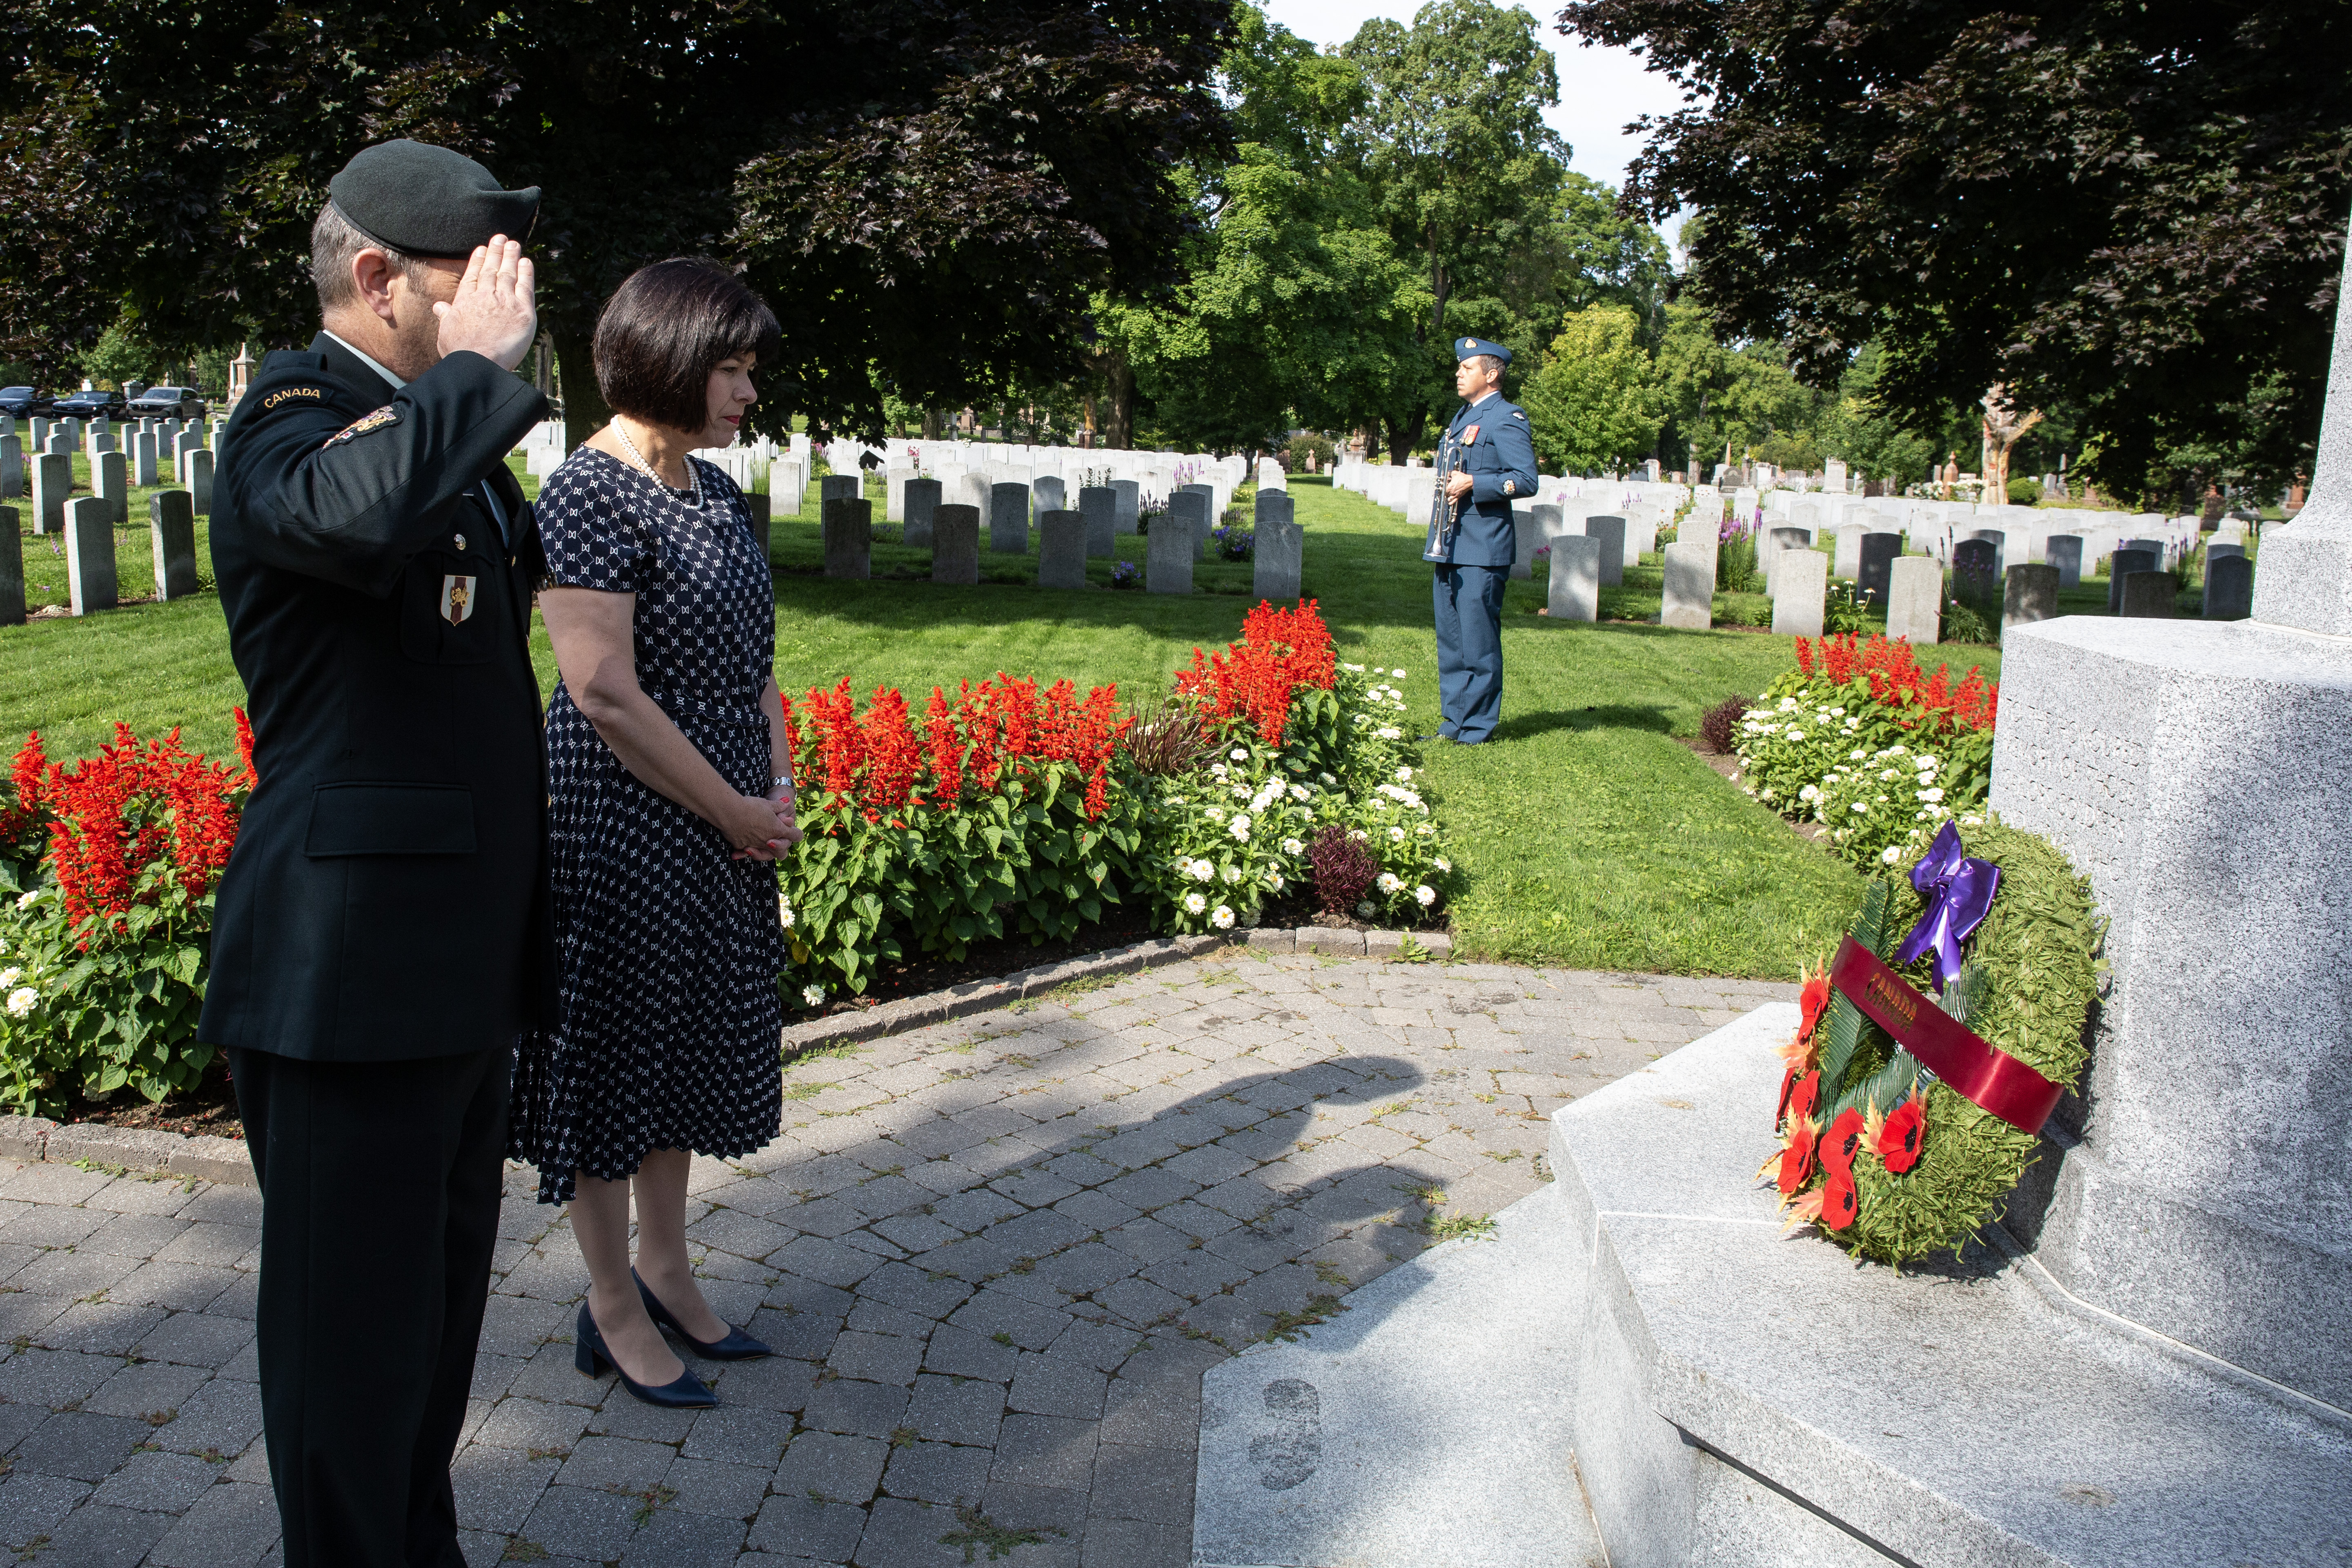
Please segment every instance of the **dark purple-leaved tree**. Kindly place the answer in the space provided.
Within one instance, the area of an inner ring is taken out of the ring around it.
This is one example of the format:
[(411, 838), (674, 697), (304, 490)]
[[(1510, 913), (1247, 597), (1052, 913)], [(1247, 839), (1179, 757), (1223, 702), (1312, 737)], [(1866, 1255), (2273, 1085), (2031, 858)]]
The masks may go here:
[(1636, 47), (1691, 95), (1684, 111), (1653, 121), (1623, 199), (1659, 218), (1688, 204), (1705, 215), (1691, 244), (1692, 284), (1727, 336), (1786, 340), (1794, 369), (1817, 386), (1832, 386), (1864, 342), (1882, 345), (1879, 396), (1924, 429), (2000, 384), (2019, 406), (2062, 401), (2076, 408), (2096, 476), (2124, 489), (2162, 488), (2193, 471), (2283, 479), (2308, 460), (2324, 388), (2332, 306), (2352, 188), (2352, 12), (2336, 0), (2112, 0), (2008, 8), (1966, 0), (1574, 0), (1559, 15), (1562, 29), (1599, 43)]
[(533, 247), (576, 436), (600, 416), (585, 349), (600, 302), (635, 266), (675, 253), (709, 253), (741, 264), (785, 322), (785, 350), (766, 371), (757, 422), (769, 429), (796, 412), (821, 428), (879, 431), (884, 390), (921, 405), (961, 402), (1016, 377), (1054, 380), (1076, 372), (1097, 290), (1144, 295), (1171, 285), (1194, 215), (1174, 174), (1187, 160), (1225, 148), (1224, 115), (1205, 84), (1232, 32), (1223, 0), (748, 0), (694, 6), (509, 0), (406, 8), (219, 0), (196, 19), (168, 0), (17, 0), (0, 25), (0, 355), (49, 369), (72, 360), (119, 318), (167, 350), (254, 338), (271, 346), (305, 342), (314, 312), (306, 265), (308, 231), (330, 177), (361, 145), (398, 134), (435, 141), (478, 156), (505, 182), (546, 189)]

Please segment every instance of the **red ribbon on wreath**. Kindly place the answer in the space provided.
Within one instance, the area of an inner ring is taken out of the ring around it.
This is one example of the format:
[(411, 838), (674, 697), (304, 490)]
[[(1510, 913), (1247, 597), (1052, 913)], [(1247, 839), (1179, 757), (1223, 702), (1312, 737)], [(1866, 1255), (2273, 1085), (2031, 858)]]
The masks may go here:
[(2064, 1089), (2017, 1058), (1993, 1047), (1929, 1001), (1862, 943), (1848, 935), (1829, 968), (1831, 984), (1948, 1086), (1981, 1109), (2031, 1134), (2039, 1132), (2056, 1105)]

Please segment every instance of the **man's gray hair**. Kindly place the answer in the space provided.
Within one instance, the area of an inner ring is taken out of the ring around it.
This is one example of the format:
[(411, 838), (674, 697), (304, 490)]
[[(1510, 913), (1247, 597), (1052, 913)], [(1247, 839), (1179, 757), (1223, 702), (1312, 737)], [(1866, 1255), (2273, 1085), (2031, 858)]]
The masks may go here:
[(1488, 354), (1471, 355), (1468, 362), (1480, 367), (1483, 374), (1490, 380), (1499, 380), (1503, 367), (1502, 362), (1496, 356)]
[(331, 313), (341, 307), (361, 302), (352, 273), (352, 261), (362, 249), (374, 248), (383, 252), (398, 273), (414, 280), (425, 266), (424, 260), (372, 238), (349, 221), (331, 201), (323, 205), (313, 226), (311, 267), (321, 313)]

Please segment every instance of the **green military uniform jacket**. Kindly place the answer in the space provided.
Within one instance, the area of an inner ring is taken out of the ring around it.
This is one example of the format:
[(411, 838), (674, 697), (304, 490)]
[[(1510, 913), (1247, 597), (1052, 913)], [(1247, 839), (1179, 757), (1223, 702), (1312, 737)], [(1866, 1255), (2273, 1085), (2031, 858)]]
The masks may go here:
[[(502, 1046), (541, 1017), (553, 980), (541, 700), (528, 647), (531, 595), (544, 565), (530, 510), (503, 458), (547, 408), (531, 385), (473, 353), (455, 353), (398, 392), (367, 363), (322, 332), (307, 351), (267, 357), (225, 430), (210, 525), (212, 555), (235, 661), (248, 693), (258, 780), (216, 897), (210, 974), (198, 1037), (206, 1042), (315, 1060), (373, 1061), (433, 1057)], [(505, 514), (504, 534), (481, 495), (486, 484)]]

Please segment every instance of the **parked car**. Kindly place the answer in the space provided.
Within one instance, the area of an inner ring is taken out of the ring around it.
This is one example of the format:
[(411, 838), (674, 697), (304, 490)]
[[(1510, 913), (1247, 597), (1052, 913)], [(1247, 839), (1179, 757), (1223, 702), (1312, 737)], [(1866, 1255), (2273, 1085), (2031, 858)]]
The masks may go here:
[(39, 394), (36, 388), (28, 386), (10, 386), (0, 389), (0, 412), (20, 418), (48, 416), (53, 412), (54, 401)]
[(205, 399), (199, 389), (188, 386), (158, 385), (148, 389), (126, 404), (127, 412), (132, 416), (144, 417), (202, 419), (207, 411)]
[(120, 391), (87, 390), (74, 393), (56, 400), (54, 412), (57, 416), (87, 419), (97, 417), (121, 418), (125, 412), (125, 401)]

